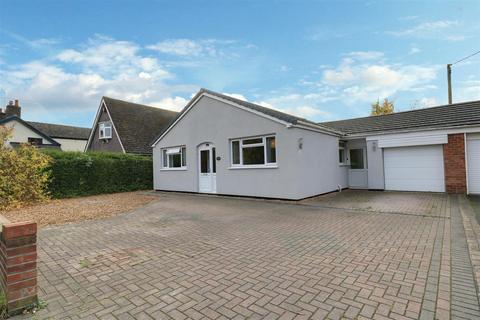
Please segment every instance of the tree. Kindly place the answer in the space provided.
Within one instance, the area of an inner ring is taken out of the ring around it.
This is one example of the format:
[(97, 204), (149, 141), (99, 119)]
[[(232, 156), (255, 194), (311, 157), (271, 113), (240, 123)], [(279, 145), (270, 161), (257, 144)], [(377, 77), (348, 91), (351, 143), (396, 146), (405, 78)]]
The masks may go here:
[(378, 100), (374, 103), (372, 103), (371, 108), (371, 115), (373, 116), (389, 114), (394, 113), (394, 103), (393, 101), (389, 101), (386, 97), (381, 104), (379, 100)]
[(11, 134), (11, 130), (0, 125), (0, 210), (40, 201), (48, 198), (47, 185), (49, 180), (50, 174), (48, 169), (51, 161), (51, 158), (41, 152), (35, 147), (29, 144), (21, 144), (18, 148), (14, 149), (7, 144), (7, 140)]

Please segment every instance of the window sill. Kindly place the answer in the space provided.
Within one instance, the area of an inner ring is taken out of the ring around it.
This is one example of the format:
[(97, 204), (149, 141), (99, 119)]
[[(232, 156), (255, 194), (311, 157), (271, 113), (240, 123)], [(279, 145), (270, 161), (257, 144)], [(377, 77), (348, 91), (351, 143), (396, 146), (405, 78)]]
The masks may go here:
[(188, 168), (186, 167), (182, 167), (178, 168), (161, 168), (160, 171), (187, 171)]
[(276, 165), (250, 165), (246, 166), (231, 166), (227, 169), (233, 170), (250, 169), (276, 169), (279, 167)]
[(350, 166), (350, 164), (344, 163), (339, 163), (338, 165), (341, 167), (345, 167)]

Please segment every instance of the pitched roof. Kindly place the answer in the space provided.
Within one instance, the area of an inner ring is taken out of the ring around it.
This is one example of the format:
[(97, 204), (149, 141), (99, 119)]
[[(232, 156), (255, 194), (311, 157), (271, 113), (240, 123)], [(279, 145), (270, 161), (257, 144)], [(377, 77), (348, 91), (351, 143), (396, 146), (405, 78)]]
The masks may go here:
[(233, 102), (242, 106), (264, 114), (278, 119), (287, 123), (296, 124), (300, 122), (309, 123), (313, 125), (318, 126), (319, 124), (306, 119), (289, 114), (269, 108), (256, 104), (243, 100), (238, 99), (230, 96), (202, 88), (199, 93), (207, 93), (229, 101)]
[(373, 116), (320, 123), (323, 125), (350, 135), (357, 134), (367, 134), (397, 131), (405, 131), (423, 129), (431, 129), (457, 127), (480, 124), (480, 101), (465, 102), (407, 111), (399, 112), (387, 115)]
[(62, 125), (45, 123), (26, 121), (31, 125), (49, 136), (53, 138), (60, 138), (82, 140), (88, 140), (90, 132), (90, 128)]
[(49, 141), (52, 146), (61, 146), (59, 145), (61, 144), (54, 140), (48, 135), (42, 131), (30, 124), (29, 122), (25, 121), (19, 117), (14, 115), (15, 116), (10, 116), (0, 120), (0, 125), (7, 123), (11, 121), (17, 121), (25, 126), (48, 141)]
[(173, 119), (177, 116), (177, 112), (124, 101), (107, 97), (102, 97), (106, 105), (118, 135), (124, 148), (127, 153), (152, 154), (151, 142), (164, 127), (168, 126)]
[(171, 124), (163, 128), (163, 130), (151, 142), (151, 144), (155, 144), (170, 127), (184, 114), (201, 95), (206, 94), (231, 102), (253, 111), (289, 124), (296, 125), (301, 125), (333, 134), (342, 134), (337, 130), (321, 124), (299, 117), (269, 108), (243, 100), (239, 99), (223, 94), (203, 88), (202, 87), (199, 91), (190, 101), (171, 123)]

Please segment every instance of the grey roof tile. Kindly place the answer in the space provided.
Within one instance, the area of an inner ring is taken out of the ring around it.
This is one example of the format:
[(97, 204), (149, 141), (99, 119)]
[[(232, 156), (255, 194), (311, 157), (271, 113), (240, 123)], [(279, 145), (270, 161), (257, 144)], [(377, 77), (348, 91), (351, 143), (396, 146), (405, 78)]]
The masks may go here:
[(398, 131), (402, 131), (428, 129), (436, 129), (474, 125), (480, 125), (480, 101), (471, 101), (467, 102), (457, 103), (450, 105), (445, 105), (421, 109), (399, 112), (387, 115), (374, 116), (335, 121), (319, 123), (333, 129), (341, 131), (348, 135), (361, 134), (369, 134)]
[(61, 138), (83, 140), (88, 140), (90, 132), (90, 128), (63, 125), (26, 121), (31, 125), (40, 131), (44, 133), (53, 138)]

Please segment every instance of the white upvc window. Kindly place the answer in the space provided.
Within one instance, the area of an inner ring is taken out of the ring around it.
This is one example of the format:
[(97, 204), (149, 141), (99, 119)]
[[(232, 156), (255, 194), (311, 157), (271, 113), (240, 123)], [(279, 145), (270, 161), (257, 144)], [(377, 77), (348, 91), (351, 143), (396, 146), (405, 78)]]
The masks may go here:
[(342, 141), (340, 141), (339, 144), (339, 151), (338, 155), (339, 157), (338, 162), (339, 160), (339, 165), (346, 165), (347, 163), (347, 159), (346, 154), (347, 156), (345, 145), (346, 147), (346, 143)]
[(111, 122), (100, 122), (99, 125), (99, 139), (108, 139), (112, 138), (112, 126)]
[(276, 139), (275, 135), (269, 135), (265, 136), (261, 136), (244, 138), (234, 139), (230, 140), (231, 152), (231, 163), (232, 167), (269, 167), (276, 166), (277, 163), (276, 158)]
[(162, 149), (162, 169), (186, 169), (186, 146), (178, 146), (176, 147), (171, 147)]

